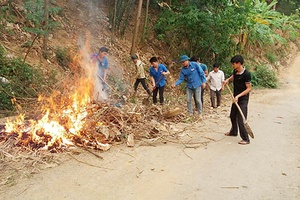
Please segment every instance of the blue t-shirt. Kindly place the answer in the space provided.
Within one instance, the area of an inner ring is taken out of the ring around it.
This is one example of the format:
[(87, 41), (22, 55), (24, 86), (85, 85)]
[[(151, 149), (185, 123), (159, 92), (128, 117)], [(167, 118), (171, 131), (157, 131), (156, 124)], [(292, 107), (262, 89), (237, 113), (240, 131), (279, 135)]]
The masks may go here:
[(207, 65), (206, 65), (202, 63), (200, 63), (200, 67), (201, 67), (203, 71), (207, 71), (208, 69)]
[(156, 84), (156, 87), (163, 87), (166, 83), (166, 79), (164, 75), (162, 75), (162, 72), (168, 72), (168, 70), (165, 65), (161, 64), (158, 64), (158, 68), (157, 72), (153, 66), (151, 66), (150, 71), (150, 76), (153, 76), (154, 79)]
[(90, 57), (93, 62), (97, 64), (98, 68), (97, 70), (97, 74), (102, 78), (104, 78), (104, 70), (108, 69), (108, 61), (107, 57), (103, 57), (102, 61), (100, 61), (98, 55), (100, 54), (96, 53), (92, 53)]
[(175, 83), (175, 86), (181, 84), (185, 79), (187, 83), (187, 88), (194, 89), (202, 85), (202, 83), (206, 83), (206, 77), (203, 70), (202, 69), (197, 62), (190, 61), (189, 63), (189, 67), (182, 67), (179, 78)]
[(101, 62), (98, 58), (97, 60), (98, 66), (98, 73), (103, 79), (104, 75), (104, 70), (108, 69), (108, 59), (105, 57), (104, 56)]

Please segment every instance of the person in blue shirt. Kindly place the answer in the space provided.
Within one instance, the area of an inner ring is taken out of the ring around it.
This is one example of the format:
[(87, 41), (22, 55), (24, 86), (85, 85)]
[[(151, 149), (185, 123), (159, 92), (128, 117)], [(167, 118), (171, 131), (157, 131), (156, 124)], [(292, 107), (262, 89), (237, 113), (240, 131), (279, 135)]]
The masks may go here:
[[(98, 80), (99, 78), (99, 81), (96, 81), (94, 91), (96, 94), (94, 98), (99, 99), (97, 100), (106, 99), (108, 98), (109, 89), (106, 81), (107, 80), (108, 62), (107, 56), (108, 50), (108, 48), (104, 47), (100, 47), (98, 53), (93, 53), (91, 56), (91, 60), (93, 64), (97, 67), (96, 70), (96, 75)], [(103, 92), (104, 90), (105, 94)]]
[[(194, 56), (190, 58), (190, 61), (193, 61), (198, 63), (204, 72), (205, 76), (208, 77), (208, 68), (206, 64), (200, 62), (200, 57), (196, 56)], [(204, 92), (205, 92), (204, 88), (201, 88), (201, 99), (202, 107), (203, 109), (204, 101)], [(197, 108), (196, 100), (195, 103), (195, 104)], [(195, 100), (195, 95), (194, 98)]]
[(193, 95), (195, 94), (195, 98), (199, 115), (200, 117), (202, 114), (201, 91), (201, 88), (205, 88), (206, 86), (206, 77), (203, 70), (202, 69), (196, 62), (190, 61), (190, 59), (187, 55), (183, 55), (181, 56), (180, 57), (179, 62), (182, 63), (182, 68), (180, 72), (180, 75), (178, 79), (173, 85), (173, 87), (174, 87), (180, 84), (184, 81), (186, 81), (186, 85), (187, 101), (188, 112), (193, 116), (192, 99)]
[(150, 78), (152, 83), (153, 89), (152, 88), (153, 94), (153, 104), (156, 104), (157, 102), (157, 93), (159, 93), (159, 100), (160, 104), (163, 104), (164, 102), (164, 95), (163, 97), (164, 91), (164, 87), (166, 83), (166, 75), (170, 74), (170, 73), (166, 66), (158, 62), (158, 61), (157, 57), (151, 57), (150, 60), (149, 60), (152, 66), (150, 68)]

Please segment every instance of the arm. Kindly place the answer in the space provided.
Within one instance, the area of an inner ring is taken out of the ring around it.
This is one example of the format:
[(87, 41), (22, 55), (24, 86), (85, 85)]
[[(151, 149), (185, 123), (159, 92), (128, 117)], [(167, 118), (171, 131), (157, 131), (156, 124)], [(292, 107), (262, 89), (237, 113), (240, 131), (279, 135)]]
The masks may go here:
[(224, 91), (224, 86), (225, 86), (224, 82), (225, 78), (224, 72), (222, 70), (222, 79), (221, 77), (222, 89), (220, 90)]
[(103, 59), (104, 65), (104, 69), (103, 74), (104, 72), (103, 79), (105, 82), (106, 80), (108, 68), (108, 60), (105, 56)]
[(162, 72), (162, 73), (164, 76), (170, 74), (170, 72), (168, 71), (164, 71), (166, 72)]
[(224, 81), (223, 84), (224, 85), (228, 84), (230, 81), (233, 81), (233, 75), (232, 75)]
[(155, 80), (153, 76), (150, 76), (150, 79), (152, 83), (152, 86), (155, 87)]
[(163, 76), (170, 74), (169, 70), (167, 69), (165, 65), (163, 65), (163, 70), (162, 75), (165, 75)]
[(106, 81), (107, 73), (107, 69), (104, 69), (104, 71), (103, 80)]
[(180, 75), (178, 79), (172, 86), (173, 87), (174, 87), (180, 84), (184, 81), (184, 75), (182, 71), (181, 70)]

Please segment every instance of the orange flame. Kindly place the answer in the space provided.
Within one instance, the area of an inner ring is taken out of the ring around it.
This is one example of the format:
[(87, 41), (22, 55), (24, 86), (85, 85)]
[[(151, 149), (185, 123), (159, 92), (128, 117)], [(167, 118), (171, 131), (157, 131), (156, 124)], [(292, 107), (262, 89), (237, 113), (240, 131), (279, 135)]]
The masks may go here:
[(5, 125), (5, 133), (17, 134), (19, 140), (24, 139), (24, 135), (29, 136), (32, 142), (36, 144), (40, 144), (41, 147), (47, 149), (57, 143), (67, 145), (72, 145), (72, 137), (76, 136), (80, 136), (85, 124), (87, 115), (88, 115), (87, 106), (91, 101), (91, 97), (93, 92), (93, 84), (94, 82), (92, 74), (96, 74), (92, 71), (95, 70), (88, 61), (88, 56), (87, 50), (81, 50), (79, 53), (81, 58), (85, 58), (85, 60), (78, 60), (78, 55), (72, 62), (81, 62), (73, 64), (76, 66), (80, 66), (85, 70), (84, 77), (80, 77), (73, 83), (71, 88), (75, 88), (74, 92), (70, 91), (71, 95), (65, 95), (55, 91), (51, 96), (47, 98), (40, 95), (38, 101), (42, 102), (47, 105), (41, 110), (44, 114), (40, 120), (24, 120), (26, 116), (21, 115), (14, 121), (8, 121)]

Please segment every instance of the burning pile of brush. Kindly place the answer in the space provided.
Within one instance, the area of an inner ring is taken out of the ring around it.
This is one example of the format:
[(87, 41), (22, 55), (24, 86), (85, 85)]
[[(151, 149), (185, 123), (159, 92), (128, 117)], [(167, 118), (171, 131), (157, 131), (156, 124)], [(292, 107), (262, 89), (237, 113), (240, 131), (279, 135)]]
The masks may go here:
[[(150, 138), (155, 137), (152, 130), (156, 130), (154, 134), (158, 134), (157, 121), (161, 121), (164, 117), (161, 108), (152, 105), (152, 107), (127, 103), (121, 107), (105, 103), (91, 103), (88, 95), (75, 93), (67, 98), (62, 99), (62, 94), (57, 95), (49, 98), (40, 98), (40, 101), (44, 101), (44, 105), (49, 107), (41, 109), (45, 112), (39, 120), (27, 119), (23, 114), (12, 120), (6, 122), (5, 126), (0, 127), (0, 142), (4, 142), (11, 139), (15, 140), (15, 146), (27, 147), (33, 150), (42, 149), (52, 152), (60, 152), (69, 147), (76, 146), (105, 151), (109, 149), (111, 145), (126, 142), (133, 135), (135, 139), (142, 138)], [(57, 98), (62, 103), (58, 104)]]

